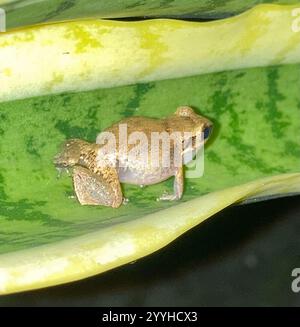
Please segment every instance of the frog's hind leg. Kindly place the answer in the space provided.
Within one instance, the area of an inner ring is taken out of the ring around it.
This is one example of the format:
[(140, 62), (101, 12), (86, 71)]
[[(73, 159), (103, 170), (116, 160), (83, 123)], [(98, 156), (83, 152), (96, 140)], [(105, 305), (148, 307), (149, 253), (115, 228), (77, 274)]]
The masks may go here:
[(92, 172), (88, 169), (80, 166), (76, 166), (73, 171), (73, 181), (75, 192), (80, 204), (85, 205), (97, 205), (110, 206), (114, 208), (118, 207), (122, 204), (123, 198), (120, 184), (118, 178), (117, 174), (114, 168), (106, 167), (103, 171), (98, 169), (97, 173)]
[(178, 167), (175, 174), (174, 187), (174, 192), (173, 194), (169, 194), (167, 193), (163, 194), (158, 200), (167, 201), (172, 201), (181, 199), (183, 193), (184, 179), (183, 167), (181, 166), (182, 167)]

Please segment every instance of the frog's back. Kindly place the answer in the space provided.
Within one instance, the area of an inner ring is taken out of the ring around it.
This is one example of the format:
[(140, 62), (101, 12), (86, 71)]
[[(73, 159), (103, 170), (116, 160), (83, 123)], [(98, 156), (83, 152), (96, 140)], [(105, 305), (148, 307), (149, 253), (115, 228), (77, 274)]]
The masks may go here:
[[(118, 163), (117, 166), (120, 182), (124, 183), (144, 185), (154, 184), (166, 179), (173, 175), (173, 167), (152, 167), (151, 162), (150, 150), (151, 138), (151, 133), (156, 132), (160, 133), (166, 131), (166, 123), (165, 119), (159, 119), (135, 116), (123, 119), (110, 127), (104, 130), (105, 133), (112, 133), (115, 137), (116, 142), (111, 150), (108, 150), (108, 152), (114, 153)], [(132, 149), (136, 146), (135, 142), (131, 143), (130, 138), (131, 133), (135, 133), (140, 132), (147, 137), (146, 147), (147, 154), (148, 154), (146, 162), (140, 160), (139, 154), (136, 158), (128, 155)], [(124, 153), (119, 153), (120, 143), (120, 137), (123, 143), (124, 132), (127, 133), (127, 148), (128, 152)], [(105, 144), (104, 140), (107, 135), (99, 133), (96, 143), (101, 144)], [(101, 148), (100, 150), (102, 157), (108, 155), (104, 152), (108, 149)], [(159, 156), (163, 155), (161, 149), (159, 149)]]
[[(134, 132), (141, 132), (145, 133), (147, 137), (151, 135), (151, 132), (160, 132), (165, 131), (166, 127), (165, 125), (165, 121), (162, 119), (151, 118), (147, 117), (134, 116), (132, 117), (125, 118), (114, 124), (110, 127), (106, 129), (105, 128), (105, 132), (109, 132), (113, 133), (116, 137), (118, 140), (120, 124), (121, 126), (122, 124), (122, 128), (126, 128), (127, 133), (128, 135)], [(123, 129), (124, 133), (125, 129)]]

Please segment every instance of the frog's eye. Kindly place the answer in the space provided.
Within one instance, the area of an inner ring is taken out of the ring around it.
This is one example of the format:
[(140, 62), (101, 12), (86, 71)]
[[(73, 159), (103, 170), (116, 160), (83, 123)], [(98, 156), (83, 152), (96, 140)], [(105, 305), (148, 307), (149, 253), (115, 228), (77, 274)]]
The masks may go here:
[(204, 131), (204, 140), (207, 140), (208, 139), (210, 135), (212, 130), (212, 126), (209, 126), (205, 128)]

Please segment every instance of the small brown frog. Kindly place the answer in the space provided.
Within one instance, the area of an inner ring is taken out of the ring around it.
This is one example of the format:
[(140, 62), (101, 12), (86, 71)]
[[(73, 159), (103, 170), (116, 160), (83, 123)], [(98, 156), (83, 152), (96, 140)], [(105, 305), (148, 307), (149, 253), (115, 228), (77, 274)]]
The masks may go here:
[[(174, 176), (174, 194), (163, 194), (158, 200), (177, 200), (182, 198), (184, 182), (183, 165), (191, 161), (197, 152), (210, 136), (212, 129), (212, 122), (206, 118), (195, 113), (193, 109), (183, 105), (177, 109), (175, 113), (164, 119), (156, 119), (136, 116), (124, 119), (113, 125), (98, 135), (96, 143), (91, 143), (78, 139), (70, 139), (65, 142), (62, 151), (54, 158), (54, 163), (57, 168), (73, 168), (73, 180), (75, 192), (79, 201), (83, 205), (102, 205), (117, 208), (123, 203), (123, 196), (120, 183), (136, 184), (141, 186), (155, 184)], [(196, 142), (200, 134), (202, 142)], [(176, 156), (176, 149), (179, 149)], [(168, 142), (164, 143), (166, 138)]]

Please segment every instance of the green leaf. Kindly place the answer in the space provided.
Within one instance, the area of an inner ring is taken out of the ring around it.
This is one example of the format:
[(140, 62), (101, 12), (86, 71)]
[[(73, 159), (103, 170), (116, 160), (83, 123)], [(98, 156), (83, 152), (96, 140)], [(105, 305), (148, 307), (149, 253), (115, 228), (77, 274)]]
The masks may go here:
[(134, 22), (125, 22), (102, 20), (86, 20), (34, 26), (2, 34), (0, 38), (0, 102), (5, 101), (48, 94), (105, 88), (201, 74), (243, 68), (294, 63), (300, 62), (300, 42), (298, 6), (288, 6), (264, 5), (252, 9), (241, 15), (222, 20), (203, 23), (165, 19)]
[[(5, 293), (56, 284), (85, 277), (137, 259), (162, 247), (190, 228), (229, 204), (259, 195), (264, 195), (300, 192), (300, 145), (299, 134), (300, 92), (300, 64), (241, 70), (93, 91), (38, 97), (1, 103), (0, 139), (1, 157), (0, 252), (0, 291)], [(78, 137), (94, 142), (97, 133), (123, 117), (134, 115), (161, 117), (174, 112), (175, 108), (184, 104), (191, 105), (214, 122), (215, 126), (213, 137), (205, 148), (205, 172), (203, 178), (186, 179), (184, 196), (180, 203), (157, 202), (156, 198), (165, 190), (171, 190), (173, 179), (144, 189), (124, 184), (124, 193), (131, 201), (118, 209), (80, 206), (74, 197), (71, 180), (68, 176), (58, 179), (52, 160), (61, 142), (69, 137)]]
[(155, 0), (151, 1), (143, 0), (114, 0), (112, 1), (100, 0), (22, 0), (0, 0), (0, 7), (6, 10), (7, 14), (7, 22), (8, 28), (12, 28), (51, 21), (58, 21), (77, 18), (95, 17), (108, 18), (138, 17), (151, 16), (184, 16), (192, 18), (219, 18), (228, 16), (242, 12), (258, 4), (266, 3), (283, 4), (295, 4), (300, 2), (296, 0), (225, 0)]
[[(151, 253), (170, 243), (180, 235), (230, 204), (300, 193), (300, 141), (299, 137), (300, 85), (300, 57), (298, 19), (293, 14), (296, 6), (265, 6), (257, 7), (242, 15), (220, 21), (204, 23), (191, 23), (168, 20), (159, 20), (134, 23), (94, 20), (44, 25), (3, 34), (0, 38), (0, 150), (0, 293), (9, 293), (68, 282), (103, 272)], [(97, 133), (124, 117), (135, 115), (162, 117), (174, 112), (177, 107), (184, 104), (192, 106), (215, 123), (214, 133), (205, 149), (205, 168), (203, 178), (185, 178), (185, 191), (182, 201), (169, 203), (157, 202), (156, 198), (165, 190), (171, 191), (173, 179), (142, 189), (136, 186), (124, 185), (124, 193), (131, 201), (119, 209), (81, 206), (73, 196), (72, 182), (68, 176), (58, 179), (52, 160), (63, 140), (74, 136), (94, 142)], [(188, 76), (193, 74), (198, 76), (158, 81), (167, 78)], [(249, 68), (268, 65), (272, 67)]]

